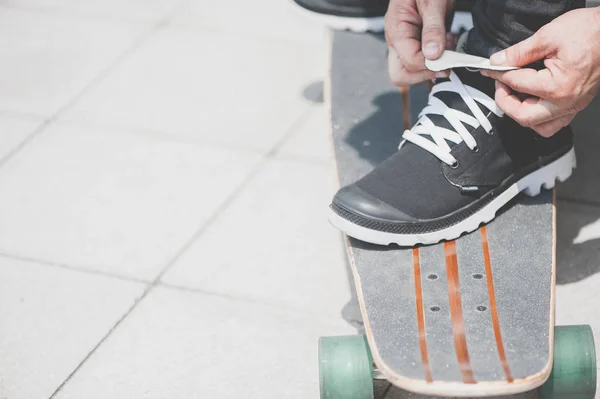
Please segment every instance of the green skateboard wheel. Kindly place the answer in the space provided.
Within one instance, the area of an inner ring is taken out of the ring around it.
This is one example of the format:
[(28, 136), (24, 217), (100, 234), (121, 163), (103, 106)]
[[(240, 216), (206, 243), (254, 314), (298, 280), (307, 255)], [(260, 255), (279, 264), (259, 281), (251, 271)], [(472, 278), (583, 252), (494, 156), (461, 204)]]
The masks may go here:
[(319, 361), (320, 399), (373, 399), (374, 394), (373, 387), (373, 365), (368, 345), (364, 336), (341, 336), (337, 337), (320, 337), (319, 342)]
[(577, 326), (559, 326), (555, 327), (554, 365), (549, 378), (539, 390), (539, 396), (543, 399), (593, 399), (596, 391), (596, 360), (594, 339), (592, 330), (589, 325), (581, 325)]

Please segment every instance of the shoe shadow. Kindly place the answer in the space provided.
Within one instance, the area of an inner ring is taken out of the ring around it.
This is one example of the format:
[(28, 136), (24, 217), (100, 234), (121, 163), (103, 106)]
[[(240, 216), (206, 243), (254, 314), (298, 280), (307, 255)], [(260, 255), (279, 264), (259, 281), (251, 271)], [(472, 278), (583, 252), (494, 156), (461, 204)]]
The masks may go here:
[[(356, 150), (361, 158), (368, 161), (373, 167), (390, 157), (396, 152), (401, 141), (405, 122), (404, 111), (410, 111), (408, 121), (416, 121), (418, 114), (427, 100), (428, 92), (427, 84), (412, 87), (405, 96), (399, 90), (386, 92), (375, 97), (372, 102), (375, 107), (374, 113), (369, 117), (356, 124), (350, 131), (345, 140), (350, 146)], [(408, 110), (403, 104), (403, 100), (408, 100), (410, 104)]]

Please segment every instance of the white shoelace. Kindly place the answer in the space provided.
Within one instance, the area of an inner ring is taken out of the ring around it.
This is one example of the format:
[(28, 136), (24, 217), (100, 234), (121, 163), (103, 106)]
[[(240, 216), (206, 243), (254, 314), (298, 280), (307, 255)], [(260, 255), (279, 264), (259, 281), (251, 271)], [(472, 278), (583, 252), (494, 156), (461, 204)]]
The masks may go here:
[[(420, 112), (418, 121), (413, 128), (405, 131), (402, 136), (404, 140), (399, 146), (403, 146), (404, 141), (409, 141), (431, 153), (445, 163), (452, 166), (457, 165), (457, 161), (451, 154), (451, 149), (447, 141), (457, 144), (464, 142), (473, 151), (477, 151), (477, 143), (464, 124), (470, 126), (474, 129), (482, 126), (488, 134), (493, 130), (491, 124), (476, 102), (480, 103), (496, 115), (500, 117), (504, 114), (497, 106), (493, 98), (474, 88), (463, 84), (459, 77), (452, 71), (450, 75), (450, 80), (435, 85), (430, 93), (427, 106)], [(440, 92), (453, 92), (458, 93), (471, 111), (472, 115), (450, 108), (442, 101), (433, 95)], [(454, 130), (436, 126), (426, 115), (440, 115), (447, 119)], [(434, 140), (432, 141), (422, 136), (429, 135)]]

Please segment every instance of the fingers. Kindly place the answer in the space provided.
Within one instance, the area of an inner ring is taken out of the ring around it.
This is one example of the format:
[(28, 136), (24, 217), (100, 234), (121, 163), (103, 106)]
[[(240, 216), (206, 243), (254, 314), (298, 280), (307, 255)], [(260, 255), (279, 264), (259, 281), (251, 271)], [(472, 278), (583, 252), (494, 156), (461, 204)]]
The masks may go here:
[(506, 114), (515, 119), (513, 116), (521, 105), (521, 101), (514, 95), (509, 87), (502, 82), (496, 81), (495, 101), (499, 108)]
[(438, 0), (419, 0), (417, 3), (423, 23), (422, 34), (422, 51), (425, 57), (431, 60), (439, 58), (443, 52), (445, 47), (445, 37), (446, 33), (445, 24), (446, 8), (447, 2)]
[(438, 77), (447, 77), (450, 73), (446, 71), (435, 73), (428, 70), (425, 65), (425, 57), (423, 49), (437, 58), (441, 55), (445, 47), (445, 25), (446, 1), (432, 0), (392, 0), (386, 14), (385, 28), (386, 40), (389, 48), (388, 63), (390, 77), (396, 86), (401, 86), (415, 84)]
[(530, 95), (546, 99), (550, 99), (555, 97), (556, 89), (554, 81), (550, 72), (548, 69), (537, 71), (533, 69), (520, 69), (505, 72), (486, 70), (481, 71), (482, 75), (492, 78), (505, 84), (516, 91)]
[(389, 47), (394, 49), (403, 66), (410, 72), (418, 72), (425, 69), (424, 63), (425, 59), (421, 51), (420, 33), (420, 29), (418, 25), (418, 15), (412, 15), (411, 12), (406, 10), (405, 6), (392, 7), (391, 2), (386, 17), (385, 37)]
[(436, 73), (425, 69), (415, 72), (408, 71), (403, 64), (394, 48), (390, 47), (388, 55), (388, 69), (391, 81), (397, 86), (404, 86), (416, 84), (428, 80), (432, 80), (436, 75)]
[(530, 97), (522, 101), (515, 95), (514, 95), (509, 87), (503, 83), (496, 81), (496, 87), (495, 100), (497, 104), (507, 115), (520, 124), (525, 127), (533, 127), (553, 120), (561, 116), (559, 107), (552, 103), (543, 99)]
[(404, 67), (410, 72), (419, 72), (425, 70), (425, 58), (421, 50), (421, 42), (415, 39), (406, 38), (400, 42), (396, 42), (395, 48), (398, 58)]
[(570, 124), (574, 117), (570, 115), (569, 116), (565, 116), (540, 124), (533, 126), (532, 129), (542, 136), (545, 137), (550, 137), (559, 131), (564, 127)]
[(506, 49), (492, 55), (490, 58), (492, 65), (521, 66), (527, 65), (544, 58), (550, 52), (550, 41), (546, 39), (543, 29), (541, 29), (529, 38)]

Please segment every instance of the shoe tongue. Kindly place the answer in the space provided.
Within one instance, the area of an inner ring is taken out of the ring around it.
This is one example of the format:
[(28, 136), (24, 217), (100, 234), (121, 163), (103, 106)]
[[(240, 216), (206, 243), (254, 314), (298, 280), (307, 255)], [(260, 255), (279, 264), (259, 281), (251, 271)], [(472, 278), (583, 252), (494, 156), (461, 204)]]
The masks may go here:
[[(456, 68), (452, 71), (460, 78), (464, 85), (472, 87), (480, 91), (493, 98), (495, 90), (493, 80), (485, 77), (476, 71), (470, 71), (465, 68)], [(443, 91), (433, 95), (444, 102), (448, 107), (472, 116), (474, 116), (465, 102), (459, 94), (455, 92), (451, 92)], [(429, 114), (426, 116), (432, 121), (434, 125), (454, 131), (454, 128), (444, 116)], [(476, 101), (476, 103), (485, 115), (490, 111), (487, 108)], [(446, 81), (450, 79), (438, 79), (435, 84)], [(433, 141), (432, 136), (423, 136), (426, 138)], [(453, 142), (448, 142), (451, 148), (455, 146)], [(472, 130), (472, 127), (465, 125), (468, 130)]]
[[(476, 71), (470, 71), (465, 68), (455, 68), (453, 71), (460, 79), (464, 85), (474, 88), (482, 92), (492, 98), (494, 98), (495, 87), (494, 82), (492, 79), (485, 77)], [(458, 93), (445, 91), (434, 94), (434, 96), (438, 98), (451, 108), (472, 115), (472, 113), (465, 102)], [(485, 114), (489, 111), (484, 106), (477, 102), (476, 102)], [(450, 79), (445, 79), (442, 81), (447, 81)]]
[[(478, 90), (494, 99), (495, 85), (493, 80), (482, 75), (477, 71), (471, 71), (466, 68), (454, 68), (453, 71), (465, 86), (469, 86)], [(448, 107), (459, 111), (469, 115), (474, 116), (465, 102), (459, 94), (455, 92), (440, 92), (433, 95), (445, 103)], [(426, 116), (432, 121), (434, 125), (451, 130), (455, 130), (446, 118), (440, 115), (434, 115), (430, 114)], [(456, 51), (462, 53), (469, 54), (467, 45), (468, 31), (458, 39)], [(487, 108), (475, 101), (485, 115), (490, 111)], [(449, 79), (437, 79), (435, 84), (448, 81)], [(448, 142), (449, 145), (452, 149), (456, 144)], [(431, 136), (423, 136), (432, 141), (434, 140)], [(472, 127), (464, 126), (470, 131)]]
[[(455, 68), (454, 71), (456, 73), (463, 83), (479, 90), (494, 99), (495, 86), (492, 79), (484, 77), (477, 71), (470, 71), (465, 68)], [(460, 36), (457, 42), (456, 52), (471, 55), (479, 55), (470, 51), (467, 45), (468, 44), (469, 30)]]
[(455, 68), (454, 71), (461, 80), (463, 84), (474, 88), (482, 92), (492, 98), (494, 98), (495, 89), (495, 85), (493, 79), (484, 76), (478, 71), (470, 71), (465, 68)]

